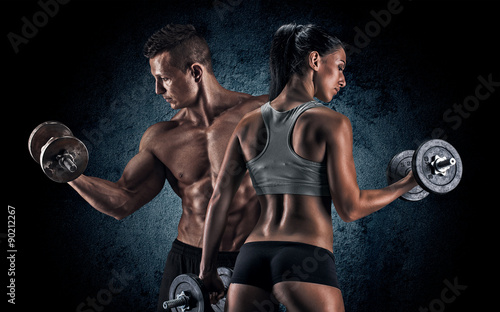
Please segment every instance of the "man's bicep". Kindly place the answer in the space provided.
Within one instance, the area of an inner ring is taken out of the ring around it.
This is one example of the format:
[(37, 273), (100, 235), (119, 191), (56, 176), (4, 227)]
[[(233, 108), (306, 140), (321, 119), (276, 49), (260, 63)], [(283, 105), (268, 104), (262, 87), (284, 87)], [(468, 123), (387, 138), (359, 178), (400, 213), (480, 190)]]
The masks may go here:
[(127, 192), (132, 207), (136, 210), (151, 200), (160, 192), (164, 185), (166, 177), (164, 165), (161, 162), (154, 154), (147, 150), (143, 150), (131, 159), (125, 168), (121, 178), (116, 182), (123, 190)]
[(163, 128), (159, 124), (155, 124), (146, 130), (141, 140), (138, 154), (131, 159), (125, 168), (121, 178), (117, 183), (119, 184), (124, 188), (132, 192), (139, 192), (139, 195), (145, 196), (151, 199), (159, 193), (165, 183), (166, 175), (165, 165), (157, 158), (152, 148), (158, 143), (159, 134)]

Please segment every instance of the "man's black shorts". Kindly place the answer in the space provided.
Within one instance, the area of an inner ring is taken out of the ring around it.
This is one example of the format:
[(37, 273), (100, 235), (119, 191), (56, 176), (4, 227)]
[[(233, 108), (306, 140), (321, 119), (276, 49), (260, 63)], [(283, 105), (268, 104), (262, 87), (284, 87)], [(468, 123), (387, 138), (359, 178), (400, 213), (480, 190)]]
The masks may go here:
[[(181, 242), (176, 239), (173, 243), (167, 258), (161, 283), (157, 308), (157, 312), (166, 312), (163, 308), (163, 302), (168, 300), (170, 286), (174, 278), (181, 274), (188, 273), (199, 275), (199, 268), (201, 260), (202, 250), (201, 248), (195, 247)], [(234, 268), (238, 252), (218, 252), (217, 265), (219, 267), (225, 267)]]

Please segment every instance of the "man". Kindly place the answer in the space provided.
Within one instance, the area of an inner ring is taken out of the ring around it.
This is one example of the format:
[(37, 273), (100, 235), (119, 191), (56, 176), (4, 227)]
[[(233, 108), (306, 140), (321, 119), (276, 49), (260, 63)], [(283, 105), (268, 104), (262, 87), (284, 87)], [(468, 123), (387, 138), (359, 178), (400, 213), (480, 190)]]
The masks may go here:
[[(148, 128), (141, 139), (138, 154), (131, 159), (119, 180), (114, 182), (83, 175), (69, 183), (86, 201), (96, 209), (117, 219), (121, 219), (131, 214), (154, 198), (161, 190), (166, 179), (182, 201), (182, 214), (178, 227), (178, 235), (167, 258), (161, 285), (157, 311), (163, 311), (162, 304), (168, 297), (168, 291), (173, 278), (182, 273), (199, 273), (203, 229), (206, 211), (230, 136), (241, 118), (247, 113), (258, 108), (267, 100), (267, 96), (254, 97), (250, 95), (227, 90), (220, 85), (214, 76), (208, 45), (192, 25), (175, 25), (169, 24), (151, 36), (144, 47), (144, 54), (149, 60), (152, 74), (155, 78), (156, 92), (179, 111), (171, 120), (158, 123)], [(256, 223), (260, 213), (260, 207), (247, 172), (233, 201), (219, 254), (219, 266), (234, 267), (237, 252)]]

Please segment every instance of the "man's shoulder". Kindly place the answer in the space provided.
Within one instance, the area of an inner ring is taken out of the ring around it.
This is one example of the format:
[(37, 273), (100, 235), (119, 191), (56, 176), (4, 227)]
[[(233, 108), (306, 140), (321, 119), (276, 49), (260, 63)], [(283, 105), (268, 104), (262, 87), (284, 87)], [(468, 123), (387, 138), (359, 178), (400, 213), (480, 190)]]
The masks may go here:
[(256, 96), (252, 95), (248, 95), (248, 97), (243, 101), (246, 102), (253, 102), (259, 105), (260, 106), (267, 102), (269, 99), (269, 95), (267, 94), (263, 94), (265, 95), (260, 95)]
[(250, 111), (261, 106), (266, 103), (269, 99), (269, 97), (266, 93), (265, 95), (261, 95), (257, 96), (249, 95), (241, 102), (241, 106), (242, 105), (252, 106), (252, 109)]
[(175, 129), (179, 126), (179, 122), (177, 121), (163, 121), (154, 124), (148, 127), (144, 133), (141, 140), (141, 145), (151, 143), (155, 144), (154, 142), (167, 133)]
[(254, 110), (258, 108), (264, 104), (268, 101), (268, 95), (263, 95), (255, 96), (248, 94), (241, 93), (237, 101), (235, 101), (228, 111), (232, 111), (237, 112), (243, 115)]
[(169, 121), (164, 121), (156, 123), (148, 127), (149, 128), (145, 131), (145, 135), (156, 135), (160, 133), (164, 133), (166, 131), (172, 130), (178, 127), (180, 123), (176, 120), (171, 120)]

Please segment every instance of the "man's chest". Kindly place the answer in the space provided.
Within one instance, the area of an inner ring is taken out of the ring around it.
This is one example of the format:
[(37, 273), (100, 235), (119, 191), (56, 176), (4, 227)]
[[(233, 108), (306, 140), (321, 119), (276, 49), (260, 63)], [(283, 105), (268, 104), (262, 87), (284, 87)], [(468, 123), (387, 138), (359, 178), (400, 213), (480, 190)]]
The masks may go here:
[(163, 148), (159, 145), (155, 154), (168, 169), (173, 177), (180, 183), (190, 185), (204, 179), (210, 179), (214, 183), (221, 166), (226, 148), (232, 133), (236, 125), (232, 123), (224, 125), (218, 123), (207, 128), (197, 127), (184, 127), (183, 131), (176, 131), (163, 138), (164, 143)]

